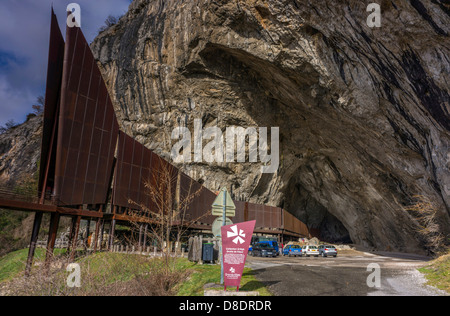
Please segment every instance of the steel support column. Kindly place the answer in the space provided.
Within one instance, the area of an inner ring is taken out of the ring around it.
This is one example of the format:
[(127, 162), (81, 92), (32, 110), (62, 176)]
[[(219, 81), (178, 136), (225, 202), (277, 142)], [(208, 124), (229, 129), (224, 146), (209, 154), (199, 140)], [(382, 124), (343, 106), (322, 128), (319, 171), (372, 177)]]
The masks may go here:
[(110, 230), (110, 234), (108, 244), (108, 250), (111, 251), (114, 243), (114, 239), (115, 229), (116, 221), (114, 218), (111, 222)]
[(84, 243), (84, 249), (86, 252), (89, 248), (90, 247), (89, 242), (90, 229), (91, 219), (88, 219), (86, 225), (86, 233)]
[(98, 248), (99, 236), (100, 228), (102, 219), (97, 219), (96, 223), (95, 234), (93, 241), (94, 243), (93, 251), (96, 252)]
[(103, 242), (104, 232), (104, 228), (105, 220), (102, 219), (101, 222), (100, 237), (99, 235), (100, 239), (99, 244), (100, 242), (99, 248), (100, 252), (103, 248)]
[(47, 246), (46, 252), (45, 267), (47, 270), (50, 266), (51, 262), (53, 258), (53, 252), (56, 240), (57, 234), (60, 218), (60, 214), (58, 213), (52, 213), (51, 216), (49, 231)]
[(71, 249), (73, 239), (74, 237), (76, 223), (77, 217), (72, 217), (72, 219), (70, 229), (68, 244), (67, 249), (67, 253), (70, 253), (72, 248)]
[(75, 258), (76, 249), (77, 245), (79, 231), (81, 219), (81, 216), (78, 216), (74, 218), (74, 229), (73, 236), (71, 244), (70, 261), (71, 262), (73, 262)]
[(42, 220), (43, 214), (42, 212), (36, 212), (35, 215), (32, 232), (30, 244), (27, 261), (26, 265), (25, 276), (29, 276), (31, 272), (31, 268), (33, 263), (33, 260), (38, 239), (39, 232)]

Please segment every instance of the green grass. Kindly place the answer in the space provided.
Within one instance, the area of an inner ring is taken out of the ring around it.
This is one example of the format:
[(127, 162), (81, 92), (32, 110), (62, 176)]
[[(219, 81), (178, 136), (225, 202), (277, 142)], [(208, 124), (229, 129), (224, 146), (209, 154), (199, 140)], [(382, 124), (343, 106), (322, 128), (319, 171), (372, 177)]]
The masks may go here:
[(99, 252), (88, 256), (80, 258), (76, 263), (80, 263), (82, 275), (88, 273), (101, 282), (106, 285), (118, 282), (126, 282), (132, 280), (135, 276), (143, 275), (154, 269), (159, 263), (153, 260), (148, 260), (144, 257), (136, 255), (125, 254), (104, 252)]
[[(59, 271), (55, 289), (43, 289), (49, 293), (59, 293), (88, 295), (98, 293), (99, 287), (108, 287), (108, 285), (127, 284), (132, 284), (133, 280), (145, 278), (162, 272), (166, 266), (164, 260), (158, 259), (150, 259), (142, 256), (102, 252), (86, 256), (81, 256), (75, 261), (81, 265), (82, 284), (82, 292), (64, 292), (66, 273), (65, 269)], [(185, 258), (173, 260), (173, 270), (183, 276), (174, 288), (173, 293), (179, 296), (203, 296), (205, 284), (216, 284), (213, 290), (223, 290), (223, 287), (218, 286), (220, 279), (220, 265), (202, 265), (190, 262)], [(23, 249), (8, 254), (0, 259), (0, 283), (6, 282), (23, 275), (29, 249)], [(241, 283), (240, 291), (258, 291), (262, 297), (272, 295), (263, 284), (256, 279), (251, 269), (245, 267)], [(43, 262), (45, 258), (45, 249), (37, 248), (34, 262)], [(56, 256), (63, 256), (66, 250), (55, 250)], [(38, 268), (34, 267), (33, 272)]]
[[(202, 265), (189, 262), (185, 259), (181, 259), (180, 261), (185, 267), (191, 271), (190, 278), (179, 287), (177, 295), (180, 296), (202, 296), (204, 292), (204, 286), (207, 284), (216, 284), (218, 287), (214, 286), (214, 290), (224, 290), (223, 286), (219, 286), (220, 282), (220, 265)], [(240, 291), (255, 291), (259, 292), (260, 296), (270, 296), (272, 295), (262, 283), (256, 279), (251, 269), (245, 267), (241, 282), (241, 286)], [(227, 288), (228, 291), (236, 290), (236, 288)]]
[[(85, 269), (89, 269), (89, 273), (97, 278), (100, 283), (105, 284), (111, 284), (117, 282), (128, 282), (139, 276), (144, 276), (150, 271), (161, 271), (165, 265), (164, 259), (155, 259), (149, 260), (142, 256), (111, 253), (103, 252), (105, 253), (97, 253), (79, 260), (83, 274)], [(220, 280), (220, 265), (202, 265), (191, 262), (184, 258), (173, 261), (173, 270), (180, 272), (187, 273), (187, 279), (183, 282), (179, 283), (175, 288), (176, 295), (181, 296), (202, 296), (204, 292), (204, 285), (211, 283), (219, 284)], [(241, 283), (240, 291), (258, 291), (261, 296), (270, 296), (271, 294), (261, 282), (257, 281), (251, 269), (245, 267)], [(223, 289), (219, 287), (218, 290)]]
[[(18, 276), (24, 272), (28, 255), (28, 249), (23, 249), (16, 251), (12, 252), (0, 258), (0, 283), (10, 280)], [(34, 263), (39, 262), (43, 262), (45, 259), (45, 249), (37, 248), (35, 254)], [(55, 255), (57, 256), (61, 255), (65, 253), (65, 249), (55, 249)]]
[(442, 256), (434, 260), (427, 266), (419, 269), (420, 272), (424, 274), (428, 281), (429, 285), (433, 286), (445, 291), (450, 294), (450, 253)]
[[(23, 249), (21, 250), (15, 251), (8, 254), (1, 258), (0, 259), (0, 283), (3, 282), (8, 281), (17, 276), (25, 270), (26, 262), (28, 254), (28, 249)], [(35, 256), (36, 260), (42, 260), (45, 253), (44, 249), (37, 249)]]

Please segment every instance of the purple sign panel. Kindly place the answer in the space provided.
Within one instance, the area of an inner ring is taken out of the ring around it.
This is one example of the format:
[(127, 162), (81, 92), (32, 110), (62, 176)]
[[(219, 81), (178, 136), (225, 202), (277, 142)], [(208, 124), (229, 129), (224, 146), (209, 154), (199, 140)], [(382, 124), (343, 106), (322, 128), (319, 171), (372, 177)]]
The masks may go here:
[(223, 261), (224, 273), (224, 283), (225, 287), (236, 287), (239, 289), (242, 276), (249, 248), (256, 222), (255, 221), (245, 222), (221, 227)]

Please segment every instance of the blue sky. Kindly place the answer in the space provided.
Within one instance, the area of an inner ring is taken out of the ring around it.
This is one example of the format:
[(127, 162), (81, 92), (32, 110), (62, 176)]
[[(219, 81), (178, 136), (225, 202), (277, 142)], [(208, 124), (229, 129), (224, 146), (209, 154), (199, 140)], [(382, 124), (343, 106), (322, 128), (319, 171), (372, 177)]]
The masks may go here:
[(51, 9), (52, 3), (60, 25), (61, 31), (65, 36), (66, 9), (68, 4), (74, 2), (80, 5), (81, 11), (81, 27), (88, 41), (92, 41), (98, 33), (98, 29), (103, 25), (106, 18), (110, 15), (117, 16), (122, 15), (126, 12), (131, 1), (127, 0), (14, 0), (0, 0), (0, 125), (11, 119), (18, 123), (22, 123), (25, 119), (27, 114), (33, 112), (31, 107), (35, 102), (38, 96), (45, 94), (45, 87), (49, 39)]

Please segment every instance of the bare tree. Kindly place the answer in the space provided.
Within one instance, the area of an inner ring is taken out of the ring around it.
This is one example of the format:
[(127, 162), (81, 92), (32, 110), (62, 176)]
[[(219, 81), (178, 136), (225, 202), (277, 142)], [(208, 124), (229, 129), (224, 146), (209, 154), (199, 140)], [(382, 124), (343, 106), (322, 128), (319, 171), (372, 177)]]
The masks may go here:
[(45, 98), (42, 96), (38, 96), (36, 100), (36, 104), (32, 105), (32, 109), (34, 110), (34, 114), (37, 115), (39, 115), (43, 113), (44, 109), (45, 102)]
[(207, 214), (194, 219), (188, 218), (187, 213), (194, 199), (200, 195), (202, 190), (201, 185), (195, 185), (195, 181), (191, 179), (187, 185), (180, 186), (181, 174), (174, 166), (159, 158), (158, 168), (153, 168), (151, 178), (145, 181), (145, 192), (149, 197), (149, 201), (148, 205), (129, 200), (129, 203), (136, 206), (136, 211), (131, 212), (133, 226), (137, 229), (143, 223), (147, 223), (149, 228), (147, 234), (151, 238), (156, 240), (162, 251), (166, 264), (167, 269), (171, 268), (169, 263), (171, 256), (170, 242), (175, 239), (178, 244), (182, 237), (195, 221), (198, 221)]
[(121, 17), (122, 16), (117, 16), (109, 15), (106, 19), (104, 23), (104, 25), (99, 28), (99, 33), (100, 33), (106, 30), (112, 26), (113, 26), (118, 23)]
[(4, 133), (18, 126), (20, 124), (16, 123), (13, 119), (11, 119), (7, 121), (4, 126), (0, 126), (0, 134)]

